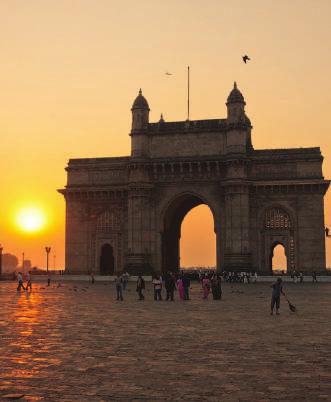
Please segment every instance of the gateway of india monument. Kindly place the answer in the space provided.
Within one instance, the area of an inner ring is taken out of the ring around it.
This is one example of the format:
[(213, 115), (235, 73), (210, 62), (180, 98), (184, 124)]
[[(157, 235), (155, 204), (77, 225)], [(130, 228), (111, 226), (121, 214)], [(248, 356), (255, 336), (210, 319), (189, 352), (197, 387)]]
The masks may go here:
[(213, 214), (216, 239), (217, 270), (242, 271), (255, 271), (261, 274), (270, 274), (272, 270), (272, 257), (275, 246), (281, 244), (285, 250), (288, 271), (299, 270), (305, 273), (316, 271), (322, 272), (326, 269), (325, 248), (324, 197), (330, 182), (323, 177), (322, 168), (323, 157), (319, 148), (268, 149), (258, 150), (253, 148), (251, 136), (252, 125), (245, 112), (245, 99), (235, 83), (227, 99), (227, 117), (223, 119), (191, 120), (172, 122), (165, 121), (162, 116), (158, 122), (149, 123), (149, 104), (140, 90), (132, 106), (131, 155), (124, 157), (110, 157), (69, 160), (67, 168), (68, 179), (65, 189), (59, 190), (66, 199), (66, 272), (74, 274), (91, 273), (109, 275), (126, 270), (131, 274), (176, 271), (180, 266), (180, 248), (181, 224), (187, 212), (200, 204), (208, 204)]

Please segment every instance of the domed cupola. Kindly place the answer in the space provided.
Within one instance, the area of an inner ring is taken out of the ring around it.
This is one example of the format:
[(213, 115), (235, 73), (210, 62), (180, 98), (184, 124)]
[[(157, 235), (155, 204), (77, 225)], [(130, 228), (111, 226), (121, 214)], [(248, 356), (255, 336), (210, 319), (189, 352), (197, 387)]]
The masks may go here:
[(234, 87), (230, 93), (227, 99), (227, 105), (237, 103), (241, 103), (245, 105), (246, 104), (243, 96), (239, 89), (238, 90), (237, 85), (235, 81), (234, 83)]
[(135, 100), (133, 104), (131, 109), (132, 111), (136, 109), (147, 109), (148, 111), (150, 110), (149, 107), (148, 103), (146, 99), (142, 94), (142, 90), (140, 88), (138, 95)]
[(146, 129), (147, 125), (149, 122), (149, 113), (150, 109), (148, 103), (146, 99), (142, 94), (142, 90), (140, 88), (138, 95), (135, 100), (133, 104), (131, 109), (132, 113), (132, 131), (138, 131), (136, 130)]
[(227, 117), (228, 123), (232, 124), (233, 123), (244, 123), (249, 124), (248, 118), (245, 114), (245, 107), (246, 103), (242, 94), (238, 88), (236, 82), (234, 82), (234, 86), (227, 99), (227, 112), (228, 110)]

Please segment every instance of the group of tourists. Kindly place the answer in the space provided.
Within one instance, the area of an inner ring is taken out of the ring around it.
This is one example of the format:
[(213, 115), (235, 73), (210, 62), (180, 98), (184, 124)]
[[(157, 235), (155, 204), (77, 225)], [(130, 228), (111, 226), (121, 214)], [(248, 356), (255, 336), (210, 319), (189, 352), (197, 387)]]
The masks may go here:
[[(190, 300), (190, 293), (191, 281), (188, 275), (184, 273), (177, 275), (171, 272), (167, 272), (163, 277), (157, 274), (153, 276), (152, 280), (153, 292), (155, 301), (163, 301), (161, 300), (171, 301), (175, 301), (175, 291), (178, 291), (179, 300)], [(212, 295), (214, 300), (221, 300), (222, 296), (222, 280), (221, 275), (215, 273), (209, 274), (205, 273), (199, 280), (201, 286), (203, 299), (208, 299), (210, 292)], [(126, 273), (121, 275), (117, 274), (115, 278), (116, 298), (119, 301), (123, 301), (123, 292), (126, 288), (129, 277), (130, 276)], [(146, 289), (145, 281), (141, 273), (138, 276), (136, 283), (136, 291), (138, 294), (138, 300), (145, 300), (145, 287)], [(163, 293), (165, 289), (165, 296)]]

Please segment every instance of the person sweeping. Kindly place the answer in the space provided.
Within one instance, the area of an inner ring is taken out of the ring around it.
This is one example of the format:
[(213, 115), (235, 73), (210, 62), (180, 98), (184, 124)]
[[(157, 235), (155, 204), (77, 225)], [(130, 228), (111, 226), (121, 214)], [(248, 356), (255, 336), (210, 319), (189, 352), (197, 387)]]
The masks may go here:
[(273, 315), (274, 309), (276, 306), (276, 315), (279, 315), (280, 301), (281, 293), (285, 298), (286, 296), (283, 290), (282, 283), (282, 279), (280, 278), (278, 278), (276, 282), (271, 286), (272, 288), (271, 308), (271, 310), (270, 314)]

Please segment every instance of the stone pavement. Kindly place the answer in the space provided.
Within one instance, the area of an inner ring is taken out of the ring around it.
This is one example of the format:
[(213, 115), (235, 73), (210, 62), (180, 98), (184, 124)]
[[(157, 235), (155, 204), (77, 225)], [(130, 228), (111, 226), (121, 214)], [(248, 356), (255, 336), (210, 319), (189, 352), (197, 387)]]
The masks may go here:
[(114, 284), (98, 284), (76, 283), (76, 292), (73, 283), (66, 283), (59, 287), (54, 284), (49, 288), (38, 282), (31, 294), (16, 294), (15, 283), (1, 282), (0, 287), (0, 400), (11, 394), (26, 395), (19, 400), (74, 401), (280, 401), (314, 401), (331, 400), (331, 284), (286, 284), (286, 290), (291, 300), (299, 309), (298, 313), (290, 313), (283, 299), (280, 316), (269, 316), (270, 284), (224, 284), (222, 301), (202, 301), (198, 284), (192, 285), (192, 301), (154, 302), (149, 283), (145, 302), (137, 302), (133, 282), (125, 293), (125, 302), (115, 302)]

